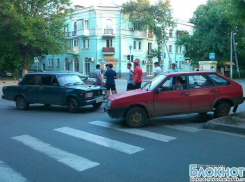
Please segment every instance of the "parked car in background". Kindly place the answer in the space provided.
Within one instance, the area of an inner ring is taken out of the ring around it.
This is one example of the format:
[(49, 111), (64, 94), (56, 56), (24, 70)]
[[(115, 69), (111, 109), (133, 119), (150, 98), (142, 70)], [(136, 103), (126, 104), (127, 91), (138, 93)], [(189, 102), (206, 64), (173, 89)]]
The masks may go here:
[(4, 99), (11, 100), (16, 102), (16, 107), (21, 110), (25, 110), (28, 109), (30, 104), (40, 103), (46, 106), (55, 105), (67, 106), (68, 110), (71, 112), (77, 112), (81, 106), (91, 105), (95, 108), (99, 108), (104, 100), (104, 94), (105, 96), (104, 88), (97, 86), (93, 86), (84, 84), (80, 77), (76, 74), (72, 73), (48, 72), (44, 72), (42, 73), (30, 73), (25, 75), (18, 85), (10, 86), (6, 86), (2, 88), (3, 95), (2, 98)]
[(171, 115), (193, 113), (205, 114), (210, 111), (214, 113), (215, 118), (226, 116), (230, 113), (231, 107), (234, 107), (233, 112), (236, 112), (238, 106), (244, 102), (243, 91), (242, 86), (234, 81), (219, 74), (214, 72), (178, 72), (176, 73), (170, 73), (159, 75), (140, 89), (114, 95), (110, 96), (106, 105), (105, 110), (111, 118), (124, 118), (129, 127), (142, 127), (148, 122), (150, 118)]
[(13, 74), (11, 72), (7, 71), (0, 70), (0, 78), (9, 78), (13, 77)]

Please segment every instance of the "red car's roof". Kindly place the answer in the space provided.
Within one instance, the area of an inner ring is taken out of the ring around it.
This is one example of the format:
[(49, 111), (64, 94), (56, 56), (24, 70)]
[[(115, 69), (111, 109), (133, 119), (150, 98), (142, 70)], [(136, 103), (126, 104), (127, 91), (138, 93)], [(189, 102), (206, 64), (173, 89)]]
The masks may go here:
[(187, 74), (198, 74), (202, 73), (207, 74), (219, 74), (217, 72), (211, 71), (193, 71), (189, 72), (177, 72), (163, 73), (165, 75), (172, 75)]

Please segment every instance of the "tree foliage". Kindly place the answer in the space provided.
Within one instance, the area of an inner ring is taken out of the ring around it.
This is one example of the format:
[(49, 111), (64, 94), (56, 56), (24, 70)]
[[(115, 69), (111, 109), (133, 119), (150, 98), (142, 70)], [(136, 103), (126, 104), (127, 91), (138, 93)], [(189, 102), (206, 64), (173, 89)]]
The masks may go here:
[(149, 31), (153, 32), (156, 37), (157, 45), (158, 43), (157, 53), (154, 54), (155, 57), (156, 55), (160, 61), (161, 57), (161, 53), (162, 49), (161, 50), (162, 38), (162, 30), (167, 29), (165, 28), (174, 26), (174, 22), (172, 16), (172, 12), (170, 4), (170, 0), (168, 0), (164, 1), (160, 0), (156, 3), (152, 5), (151, 5), (149, 0), (141, 0), (133, 1), (135, 0), (130, 0), (130, 1), (124, 4), (123, 5), (122, 12), (125, 14), (129, 15), (129, 21), (141, 25), (141, 29), (145, 31), (149, 28)]
[(198, 61), (205, 60), (209, 60), (209, 53), (215, 52), (216, 56), (216, 59), (220, 65), (229, 60), (230, 54), (230, 35), (233, 29), (236, 35), (237, 51), (240, 61), (245, 55), (245, 46), (244, 37), (245, 33), (244, 26), (240, 23), (237, 22), (235, 23), (231, 21), (232, 14), (237, 10), (230, 7), (233, 7), (230, 0), (209, 0), (206, 5), (201, 5), (195, 10), (193, 18), (189, 21), (195, 25), (195, 30), (193, 36), (189, 35), (186, 31), (183, 35), (177, 42), (178, 45), (183, 45), (186, 47), (186, 51), (185, 56), (190, 57), (194, 64)]
[(25, 73), (30, 63), (33, 62), (33, 57), (40, 56), (43, 54), (57, 54), (63, 51), (65, 37), (64, 36), (65, 19), (71, 10), (69, 8), (70, 0), (57, 0), (53, 1), (47, 0), (0, 0), (0, 66), (9, 68), (7, 69), (22, 68)]

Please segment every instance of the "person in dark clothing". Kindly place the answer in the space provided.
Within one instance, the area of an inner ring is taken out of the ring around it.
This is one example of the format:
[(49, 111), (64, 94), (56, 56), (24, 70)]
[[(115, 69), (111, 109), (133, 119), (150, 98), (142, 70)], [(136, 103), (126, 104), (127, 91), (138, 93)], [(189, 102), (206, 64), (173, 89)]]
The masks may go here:
[(112, 70), (113, 66), (112, 64), (109, 64), (109, 69), (105, 72), (104, 77), (106, 80), (106, 84), (107, 94), (106, 92), (107, 99), (110, 95), (110, 91), (112, 91), (112, 94), (116, 94), (116, 90), (115, 79), (117, 79), (117, 74), (113, 69)]

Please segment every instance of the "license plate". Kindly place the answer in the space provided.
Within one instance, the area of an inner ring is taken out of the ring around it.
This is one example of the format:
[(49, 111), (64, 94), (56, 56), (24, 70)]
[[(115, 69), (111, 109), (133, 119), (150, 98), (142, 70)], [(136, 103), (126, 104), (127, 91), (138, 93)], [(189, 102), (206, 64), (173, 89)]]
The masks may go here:
[(104, 102), (102, 101), (105, 99), (101, 98), (98, 98), (100, 99), (96, 99), (96, 103)]

